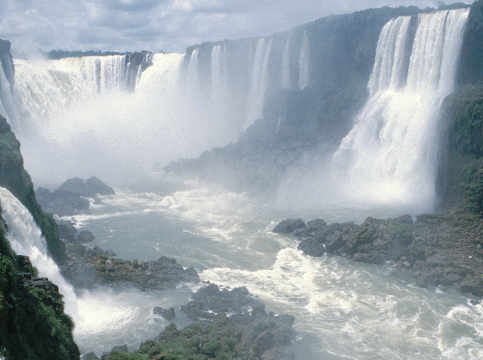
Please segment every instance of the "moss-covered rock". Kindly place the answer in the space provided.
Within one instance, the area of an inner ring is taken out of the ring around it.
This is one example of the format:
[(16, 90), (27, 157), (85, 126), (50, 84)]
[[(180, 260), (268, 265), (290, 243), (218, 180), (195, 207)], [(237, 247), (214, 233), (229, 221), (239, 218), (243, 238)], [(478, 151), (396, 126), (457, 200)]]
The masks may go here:
[(444, 179), (443, 206), (447, 208), (462, 208), (483, 215), (483, 83), (479, 85), (466, 85), (447, 98), (443, 107), (443, 115), (448, 124), (447, 141), (445, 148)]
[(6, 225), (0, 217), (0, 354), (10, 360), (72, 360), (79, 359), (79, 350), (74, 342), (72, 334), (73, 326), (72, 320), (65, 314), (63, 301), (57, 287), (46, 279), (36, 279), (36, 272), (27, 257), (17, 255), (12, 251), (6, 238)]
[(292, 359), (293, 355), (288, 347), (293, 339), (294, 335), (293, 324), (294, 320), (291, 316), (274, 314), (266, 312), (262, 303), (251, 296), (245, 288), (241, 288), (230, 290), (220, 290), (216, 285), (211, 285), (206, 288), (202, 288), (193, 296), (193, 300), (181, 309), (194, 323), (180, 331), (173, 324), (167, 327), (157, 338), (144, 342), (136, 352), (131, 353), (117, 349), (108, 354), (103, 356), (103, 360), (206, 360), (214, 359), (223, 360), (237, 359), (242, 360), (275, 359), (280, 360)]
[(65, 259), (65, 248), (63, 244), (59, 239), (57, 226), (52, 216), (43, 212), (40, 206), (37, 202), (31, 178), (24, 168), (22, 156), (20, 150), (20, 144), (13, 133), (5, 118), (0, 115), (0, 186), (7, 188), (12, 194), (16, 196), (19, 200), (30, 212), (35, 220), (47, 242), (49, 252), (56, 262), (63, 263)]

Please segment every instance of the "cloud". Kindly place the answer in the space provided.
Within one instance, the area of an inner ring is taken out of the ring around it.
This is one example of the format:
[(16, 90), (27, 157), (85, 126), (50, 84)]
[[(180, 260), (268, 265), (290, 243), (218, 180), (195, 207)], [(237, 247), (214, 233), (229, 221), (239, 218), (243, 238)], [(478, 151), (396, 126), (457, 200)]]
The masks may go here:
[(50, 0), (0, 0), (0, 38), (11, 39), (17, 51), (22, 52), (38, 49), (103, 49), (132, 50), (151, 49), (182, 50), (192, 44), (205, 41), (263, 35), (287, 29), (293, 26), (331, 14), (348, 12), (371, 7), (402, 5), (435, 6), (440, 2), (436, 0), (274, 0), (56, 0), (55, 4)]

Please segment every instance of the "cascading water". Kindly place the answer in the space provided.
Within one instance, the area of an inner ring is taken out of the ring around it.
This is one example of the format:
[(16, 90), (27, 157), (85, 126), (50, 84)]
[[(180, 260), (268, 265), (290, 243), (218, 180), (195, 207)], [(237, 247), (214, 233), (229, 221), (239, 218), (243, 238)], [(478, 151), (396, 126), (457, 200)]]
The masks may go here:
[(310, 83), (310, 44), (308, 36), (306, 31), (304, 31), (303, 36), (303, 40), (301, 49), (299, 57), (299, 79), (298, 84), (300, 91), (307, 87)]
[(52, 120), (62, 116), (69, 107), (84, 103), (103, 94), (128, 90), (133, 76), (138, 77), (139, 65), (132, 65), (128, 62), (127, 55), (112, 55), (108, 56), (92, 56), (65, 58), (57, 60), (46, 60), (30, 61), (19, 59), (15, 59), (16, 78), (15, 91), (20, 110), (25, 118), (30, 120), (23, 119), (17, 124), (20, 130), (32, 130), (24, 121), (31, 121), (30, 125), (35, 124), (39, 126), (45, 125), (45, 121)]
[(282, 58), (282, 89), (292, 89), (291, 68), (291, 50), (293, 35), (290, 31), (285, 42)]
[(186, 72), (186, 82), (185, 80), (187, 95), (196, 98), (200, 96), (201, 86), (199, 74), (199, 49), (194, 49), (191, 53), (187, 67)]
[(31, 214), (10, 191), (0, 186), (0, 202), (2, 210), (2, 215), (8, 226), (7, 238), (12, 248), (17, 254), (28, 256), (33, 264), (39, 272), (40, 276), (47, 277), (59, 287), (59, 290), (64, 297), (66, 312), (75, 318), (78, 316), (77, 305), (77, 298), (71, 285), (63, 278), (57, 265), (48, 254), (46, 242), (42, 235)]
[(251, 87), (249, 92), (247, 108), (247, 118), (243, 129), (246, 129), (255, 121), (263, 116), (264, 105), (265, 101), (265, 92), (266, 94), (269, 79), (268, 70), (272, 46), (272, 39), (261, 38), (257, 41), (253, 63), (251, 79)]
[(464, 27), (469, 13), (469, 9), (460, 9), (419, 15), (412, 49), (408, 47), (410, 23), (410, 17), (401, 17), (390, 21), (384, 26), (379, 39), (374, 69), (369, 82), (370, 99), (357, 117), (354, 127), (343, 140), (334, 157), (333, 164), (336, 172), (342, 172), (346, 183), (345, 188), (346, 196), (361, 202), (374, 202), (406, 205), (417, 211), (432, 210), (436, 198), (435, 181), (438, 159), (438, 140), (440, 131), (438, 127), (439, 109), (445, 97), (451, 93), (454, 85), (456, 68), (461, 46)]
[(226, 47), (223, 45), (215, 45), (212, 50), (211, 55), (211, 95), (212, 101), (215, 106), (223, 103), (223, 97), (227, 90), (227, 74)]
[(163, 320), (153, 317), (152, 309), (155, 305), (166, 304), (172, 306), (173, 302), (186, 301), (186, 289), (173, 290), (169, 294), (156, 292), (150, 293), (140, 293), (133, 289), (124, 289), (120, 291), (114, 291), (109, 288), (101, 288), (91, 291), (84, 291), (79, 296), (74, 292), (73, 288), (63, 277), (57, 265), (48, 253), (45, 239), (30, 213), (10, 191), (0, 186), (0, 200), (2, 215), (8, 226), (7, 238), (12, 248), (17, 254), (28, 256), (38, 271), (40, 276), (47, 278), (59, 287), (59, 291), (63, 295), (65, 306), (65, 312), (73, 318), (75, 325), (74, 332), (75, 340), (82, 350), (96, 351), (100, 354), (117, 345), (127, 343), (131, 346), (137, 346), (143, 340), (154, 336), (159, 333), (166, 324)]

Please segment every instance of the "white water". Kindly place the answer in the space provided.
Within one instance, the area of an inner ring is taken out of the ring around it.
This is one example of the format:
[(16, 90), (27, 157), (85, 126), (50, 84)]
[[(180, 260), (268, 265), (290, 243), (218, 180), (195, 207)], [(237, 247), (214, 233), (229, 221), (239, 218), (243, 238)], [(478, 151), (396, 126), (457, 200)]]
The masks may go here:
[(33, 265), (37, 268), (40, 276), (47, 277), (58, 286), (61, 293), (64, 297), (66, 312), (71, 316), (76, 317), (78, 313), (77, 304), (77, 298), (71, 285), (65, 281), (57, 265), (48, 254), (46, 242), (42, 235), (31, 214), (10, 191), (0, 186), (0, 202), (2, 210), (2, 215), (8, 226), (7, 238), (13, 250), (19, 255), (24, 255), (29, 257)]
[(7, 238), (12, 248), (16, 254), (28, 256), (41, 277), (46, 277), (59, 287), (59, 292), (64, 296), (65, 312), (74, 319), (75, 326), (74, 333), (75, 339), (82, 351), (95, 351), (100, 354), (109, 350), (114, 346), (126, 344), (137, 346), (142, 340), (153, 337), (158, 334), (167, 323), (162, 319), (152, 313), (152, 307), (157, 306), (172, 306), (180, 302), (185, 302), (189, 293), (188, 289), (173, 290), (169, 293), (165, 292), (144, 293), (131, 289), (123, 289), (120, 293), (108, 288), (98, 288), (92, 291), (84, 291), (79, 296), (75, 294), (73, 288), (64, 278), (60, 272), (59, 268), (48, 253), (46, 242), (28, 210), (5, 188), (0, 187), (0, 202), (2, 210), (2, 215), (8, 226)]
[[(269, 310), (294, 315), (301, 345), (309, 353), (313, 352), (311, 359), (344, 359), (479, 360), (483, 354), (483, 304), (472, 305), (463, 296), (422, 289), (389, 276), (392, 269), (355, 263), (336, 257), (311, 258), (296, 249), (296, 241), (271, 233), (278, 217), (267, 207), (246, 195), (205, 188), (196, 188), (163, 196), (150, 193), (140, 194), (121, 192), (112, 197), (104, 197), (104, 206), (94, 209), (95, 214), (72, 217), (96, 233), (98, 245), (112, 247), (124, 257), (151, 258), (161, 254), (174, 257), (183, 264), (198, 266), (202, 279), (227, 287), (245, 286), (269, 306)], [(178, 232), (173, 232), (166, 224), (167, 219), (178, 224)], [(349, 213), (331, 220), (346, 221), (354, 214)], [(138, 240), (136, 250), (132, 246), (133, 238)], [(303, 354), (296, 359), (308, 360)], [(188, 233), (197, 237), (186, 237)]]
[(291, 31), (287, 36), (287, 38), (285, 41), (282, 58), (282, 89), (292, 89), (291, 68), (291, 48), (293, 35)]
[(211, 98), (214, 105), (219, 105), (223, 104), (223, 98), (227, 91), (228, 77), (226, 53), (226, 48), (223, 43), (220, 45), (215, 45), (212, 50), (211, 57)]
[(298, 84), (301, 91), (310, 84), (310, 65), (311, 67), (310, 60), (310, 42), (306, 31), (304, 31), (302, 45), (299, 57), (299, 80)]
[[(116, 89), (116, 81), (108, 87), (113, 91), (98, 94), (96, 81), (85, 81), (77, 63), (74, 67), (71, 61), (96, 65), (85, 58), (42, 62), (31, 62), (17, 60), (17, 91), (27, 115), (14, 129), (22, 144), (27, 168), (38, 182), (58, 182), (73, 176), (87, 176), (95, 174), (114, 184), (123, 183), (127, 179), (150, 176), (154, 167), (159, 167), (181, 157), (194, 157), (215, 146), (222, 146), (238, 136), (238, 130), (223, 116), (214, 116), (196, 101), (188, 101), (178, 82), (183, 54), (154, 54), (153, 65), (144, 71), (136, 86), (136, 92), (130, 93)], [(194, 89), (198, 84), (197, 57), (196, 50), (187, 74)], [(55, 175), (45, 166), (46, 162), (57, 163)]]
[[(111, 56), (93, 56), (66, 58), (55, 60), (29, 60), (15, 59), (16, 81), (16, 92), (21, 111), (35, 122), (39, 121), (43, 124), (47, 121), (60, 117), (67, 108), (74, 105), (84, 103), (102, 94), (127, 90), (128, 82), (128, 64), (126, 64), (126, 55), (113, 55)], [(27, 127), (26, 123), (23, 128)]]
[[(370, 99), (357, 117), (354, 127), (341, 143), (339, 149), (334, 157), (334, 168), (344, 169), (345, 188), (346, 196), (360, 202), (377, 202), (391, 204), (403, 204), (419, 211), (431, 211), (436, 201), (435, 182), (438, 160), (439, 129), (438, 124), (440, 107), (443, 100), (453, 89), (457, 62), (461, 45), (464, 26), (469, 13), (468, 9), (419, 14), (417, 30), (410, 54), (406, 53), (409, 24), (409, 18), (404, 17), (392, 20), (384, 27), (379, 40), (374, 70), (369, 83)], [(406, 82), (404, 62), (406, 57), (410, 59)]]
[(272, 45), (272, 39), (261, 38), (257, 41), (254, 56), (252, 68), (251, 81), (247, 106), (247, 118), (244, 127), (246, 129), (255, 121), (263, 117), (263, 113), (267, 88), (269, 77), (268, 71)]

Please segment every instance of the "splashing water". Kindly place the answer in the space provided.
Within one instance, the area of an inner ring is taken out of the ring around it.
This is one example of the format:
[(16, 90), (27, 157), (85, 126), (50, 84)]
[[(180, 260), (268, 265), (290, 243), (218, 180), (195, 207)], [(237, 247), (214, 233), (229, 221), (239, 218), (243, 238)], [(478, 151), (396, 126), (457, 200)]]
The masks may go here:
[(410, 18), (402, 17), (389, 21), (382, 30), (379, 40), (374, 68), (369, 84), (370, 99), (357, 117), (354, 127), (343, 140), (334, 156), (334, 172), (343, 173), (345, 185), (343, 189), (348, 197), (361, 202), (374, 202), (409, 205), (420, 211), (431, 211), (436, 201), (435, 181), (438, 159), (438, 146), (440, 130), (438, 126), (439, 110), (444, 99), (453, 89), (464, 27), (469, 13), (469, 9), (462, 9), (418, 15), (417, 28), (411, 52), (407, 53), (407, 46)]
[(8, 226), (7, 238), (12, 248), (17, 254), (28, 256), (41, 277), (47, 278), (59, 287), (59, 292), (64, 296), (65, 312), (73, 318), (75, 324), (74, 335), (76, 341), (82, 350), (95, 351), (101, 353), (110, 350), (113, 346), (125, 344), (135, 347), (142, 341), (158, 334), (167, 323), (158, 317), (153, 315), (152, 310), (153, 306), (171, 306), (187, 300), (189, 292), (185, 289), (173, 290), (169, 293), (163, 292), (143, 293), (136, 290), (127, 289), (117, 292), (107, 288), (100, 288), (90, 291), (84, 291), (78, 297), (71, 286), (63, 277), (57, 265), (48, 253), (46, 242), (29, 211), (6, 189), (0, 186), (0, 202), (2, 210), (2, 215)]

